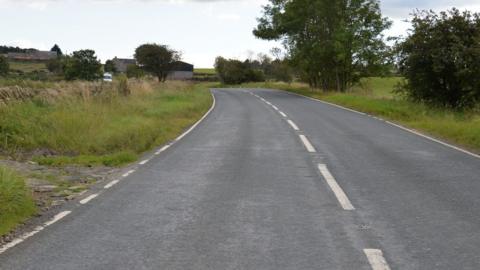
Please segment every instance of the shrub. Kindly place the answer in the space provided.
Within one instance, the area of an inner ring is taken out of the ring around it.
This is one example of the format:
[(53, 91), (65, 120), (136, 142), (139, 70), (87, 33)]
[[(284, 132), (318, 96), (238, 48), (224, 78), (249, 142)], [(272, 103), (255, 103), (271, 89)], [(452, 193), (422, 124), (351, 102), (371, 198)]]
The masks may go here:
[(127, 66), (126, 74), (128, 78), (141, 78), (145, 76), (145, 74), (143, 70), (138, 66), (133, 64)]
[(238, 60), (230, 59), (226, 59), (222, 57), (217, 57), (215, 64), (215, 68), (218, 75), (220, 79), (223, 83), (230, 84), (239, 84), (247, 82), (260, 82), (265, 81), (265, 77), (263, 71), (252, 68), (248, 61), (242, 62)]
[(467, 11), (459, 12), (456, 8), (449, 11), (438, 14), (431, 11), (425, 11), (414, 13), (412, 34), (398, 47), (400, 59), (400, 70), (403, 76), (407, 79), (405, 84), (400, 87), (398, 91), (403, 93), (411, 99), (434, 105), (458, 109), (469, 108), (475, 105), (480, 100), (480, 14), (473, 14)]
[(103, 77), (102, 70), (102, 65), (95, 55), (95, 51), (91, 50), (81, 50), (79, 51), (73, 52), (73, 55), (65, 58), (65, 69), (64, 71), (65, 75), (65, 79), (69, 80), (73, 80), (77, 79), (91, 81), (99, 79)]
[(4, 56), (0, 55), (0, 75), (4, 75), (8, 74), (10, 66), (8, 61)]

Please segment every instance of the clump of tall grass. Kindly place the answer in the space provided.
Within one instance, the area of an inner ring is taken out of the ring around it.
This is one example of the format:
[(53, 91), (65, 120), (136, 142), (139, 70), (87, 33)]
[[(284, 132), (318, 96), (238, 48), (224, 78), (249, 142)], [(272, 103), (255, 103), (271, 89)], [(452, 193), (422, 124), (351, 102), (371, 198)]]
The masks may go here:
[(22, 222), (31, 216), (36, 212), (36, 207), (31, 193), (26, 186), (23, 178), (10, 169), (0, 166), (0, 235), (7, 233), (14, 228), (17, 224)]
[[(79, 163), (87, 165), (119, 165), (130, 161), (140, 153), (174, 138), (184, 129), (201, 117), (211, 104), (211, 98), (207, 87), (184, 82), (168, 82), (164, 84), (143, 80), (128, 80), (128, 87), (131, 92), (127, 97), (119, 92), (118, 81), (112, 84), (80, 82), (62, 83), (58, 96), (46, 94), (49, 98), (36, 98), (10, 103), (0, 107), (0, 150), (11, 155), (22, 153), (33, 153), (40, 149), (48, 149), (47, 153), (54, 153), (58, 156), (64, 156), (58, 163), (50, 158), (44, 162), (49, 164)], [(120, 162), (111, 159), (116, 157)], [(131, 153), (127, 155), (118, 153)]]

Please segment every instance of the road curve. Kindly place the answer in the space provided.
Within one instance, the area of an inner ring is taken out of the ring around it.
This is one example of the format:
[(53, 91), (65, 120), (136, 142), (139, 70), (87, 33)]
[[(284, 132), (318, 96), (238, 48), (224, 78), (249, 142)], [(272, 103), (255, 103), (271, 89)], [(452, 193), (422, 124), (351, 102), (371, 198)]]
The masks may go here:
[(97, 196), (91, 195), (78, 202), (72, 212), (24, 241), (0, 254), (0, 269), (258, 269), (478, 269), (480, 245), (480, 159), (428, 140), (375, 119), (281, 91), (245, 89), (221, 90), (212, 90), (218, 103), (209, 116), (192, 132), (158, 156), (142, 162), (137, 170), (127, 173), (124, 179), (107, 185), (108, 189)]

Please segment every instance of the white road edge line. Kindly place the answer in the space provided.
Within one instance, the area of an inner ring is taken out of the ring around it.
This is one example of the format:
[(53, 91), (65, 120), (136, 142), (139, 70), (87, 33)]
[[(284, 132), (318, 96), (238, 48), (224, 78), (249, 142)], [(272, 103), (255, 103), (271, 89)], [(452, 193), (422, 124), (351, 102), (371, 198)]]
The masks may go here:
[[(387, 120), (381, 119), (383, 118), (376, 118), (388, 124), (396, 127), (408, 132), (424, 138), (431, 141), (435, 142), (452, 149), (459, 151), (463, 153), (471, 156), (480, 159), (480, 155), (461, 148), (434, 138), (414, 130), (392, 122)], [(318, 102), (330, 105), (341, 109), (355, 113), (360, 115), (374, 117), (374, 116), (348, 108), (335, 104), (306, 96), (300, 94), (282, 90), (275, 90), (278, 91), (282, 91), (294, 95), (309, 99)]]
[(316, 150), (310, 142), (306, 137), (305, 135), (299, 135), (299, 136), (301, 140), (305, 146), (308, 152), (313, 153), (317, 152), (316, 151)]
[(150, 161), (149, 159), (145, 160), (144, 160), (140, 162), (139, 161), (139, 165), (144, 165)]
[(155, 155), (159, 155), (160, 154), (166, 150), (170, 147), (170, 145), (166, 145), (163, 147), (155, 153)]
[[(44, 226), (40, 226), (36, 227), (33, 231), (25, 234), (5, 245), (0, 247), (0, 254), (4, 253), (7, 250), (26, 240), (28, 238), (36, 234), (44, 229), (48, 226), (58, 221), (71, 213), (71, 211), (65, 211), (58, 214), (50, 221), (44, 224)], [(213, 100), (212, 106), (207, 113), (188, 130), (175, 140), (176, 143), (178, 141), (189, 133), (212, 112), (216, 105), (216, 101), (215, 97), (213, 93), (211, 93)], [(172, 145), (167, 145), (158, 151), (159, 154), (171, 146)], [(134, 170), (130, 170), (122, 176), (125, 177), (136, 171)]]
[(212, 106), (211, 107), (204, 116), (193, 125), (186, 131), (174, 140), (177, 142), (179, 141), (191, 132), (207, 117), (215, 107), (216, 105), (216, 101), (215, 96), (211, 93), (213, 100)]
[(80, 204), (86, 204), (98, 196), (98, 194), (93, 194), (89, 196), (80, 201)]
[(344, 210), (350, 211), (355, 210), (354, 206), (353, 206), (343, 190), (332, 175), (325, 164), (319, 164), (318, 167), (319, 170), (325, 179), (327, 183), (331, 189), (334, 193), (337, 199)]
[(122, 175), (123, 178), (124, 176), (124, 178), (129, 176), (131, 174), (135, 172), (135, 170), (131, 170)]
[(299, 131), (299, 129), (297, 125), (291, 120), (287, 120), (287, 121), (294, 130)]
[(284, 112), (280, 111), (279, 110), (279, 114), (282, 116), (286, 118), (287, 116)]
[(0, 254), (4, 253), (5, 252), (9, 249), (19, 244), (43, 230), (47, 227), (57, 222), (71, 213), (71, 211), (64, 211), (60, 213), (56, 215), (55, 215), (53, 219), (45, 223), (41, 226), (37, 226), (33, 231), (26, 233), (17, 238), (1, 247), (0, 248)]
[(279, 110), (278, 107), (277, 107), (274, 105), (272, 105), (272, 108), (278, 111)]
[(382, 251), (378, 249), (364, 249), (364, 252), (373, 270), (390, 270), (390, 268), (383, 255)]
[(114, 180), (112, 181), (106, 185), (105, 184), (104, 189), (108, 189), (119, 183), (119, 180)]

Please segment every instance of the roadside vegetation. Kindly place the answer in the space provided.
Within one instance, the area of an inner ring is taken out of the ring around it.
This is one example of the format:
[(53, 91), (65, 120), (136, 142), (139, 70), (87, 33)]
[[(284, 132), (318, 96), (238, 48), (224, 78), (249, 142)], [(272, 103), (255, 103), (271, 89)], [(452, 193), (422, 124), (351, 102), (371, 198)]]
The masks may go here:
[(10, 169), (0, 166), (0, 236), (10, 231), (19, 223), (23, 222), (37, 211), (31, 192), (26, 186), (23, 178)]
[[(125, 81), (119, 80), (111, 84), (97, 82), (49, 83), (32, 82), (35, 88), (17, 86), (2, 88), (0, 96), (23, 96), (23, 100), (12, 101), (0, 107), (0, 137), (2, 142), (1, 149), (9, 155), (20, 156), (41, 151), (44, 155), (34, 156), (33, 159), (43, 164), (56, 165), (75, 163), (86, 165), (97, 165), (118, 166), (135, 160), (138, 154), (171, 140), (205, 113), (211, 104), (211, 98), (207, 87), (185, 82), (169, 82), (161, 84), (152, 80), (135, 80)], [(9, 80), (6, 85), (13, 84)]]

